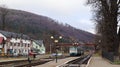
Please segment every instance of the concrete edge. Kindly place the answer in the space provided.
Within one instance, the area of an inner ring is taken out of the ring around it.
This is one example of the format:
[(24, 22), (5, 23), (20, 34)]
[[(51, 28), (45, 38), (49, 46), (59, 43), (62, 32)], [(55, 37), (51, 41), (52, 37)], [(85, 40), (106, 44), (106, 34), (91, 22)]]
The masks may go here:
[(91, 61), (92, 57), (88, 60), (88, 61), (87, 65), (84, 67), (88, 67)]
[(69, 62), (69, 61), (73, 61), (71, 60), (69, 60), (65, 62), (64, 63), (57, 66), (55, 67), (59, 67)]
[(25, 58), (21, 59), (11, 59), (5, 60), (1, 60), (0, 63), (3, 62), (9, 62), (16, 61), (27, 60), (27, 58), (23, 59)]
[(64, 63), (57, 66), (55, 67), (59, 67), (69, 62), (70, 61), (74, 60), (75, 59), (70, 59), (72, 60), (69, 60), (65, 62)]

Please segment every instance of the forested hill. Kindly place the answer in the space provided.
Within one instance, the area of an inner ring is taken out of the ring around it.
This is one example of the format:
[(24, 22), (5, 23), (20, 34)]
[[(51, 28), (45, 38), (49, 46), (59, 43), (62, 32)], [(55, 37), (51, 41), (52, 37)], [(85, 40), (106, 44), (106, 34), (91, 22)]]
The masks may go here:
[[(88, 32), (78, 29), (75, 28), (67, 24), (62, 24), (48, 17), (39, 15), (24, 11), (18, 10), (9, 9), (9, 12), (6, 18), (5, 30), (18, 33), (22, 33), (28, 35), (33, 38), (36, 39), (41, 39), (46, 38), (44, 37), (50, 38), (46, 36), (52, 35), (51, 34), (52, 31), (53, 33), (53, 31), (58, 33), (62, 35), (65, 38), (70, 39), (74, 39), (85, 42), (92, 42), (94, 39), (94, 35)], [(2, 24), (0, 20), (0, 28)]]

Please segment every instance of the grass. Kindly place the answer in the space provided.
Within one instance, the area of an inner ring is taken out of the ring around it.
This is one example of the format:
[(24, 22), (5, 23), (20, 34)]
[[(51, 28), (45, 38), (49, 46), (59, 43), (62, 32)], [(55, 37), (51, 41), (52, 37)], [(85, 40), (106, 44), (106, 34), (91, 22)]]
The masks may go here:
[(96, 53), (92, 56), (99, 57), (101, 55), (98, 53)]
[(113, 64), (119, 64), (120, 66), (120, 60), (118, 61), (114, 61)]
[(101, 51), (99, 51), (95, 53), (94, 54), (93, 56), (97, 57), (101, 56)]

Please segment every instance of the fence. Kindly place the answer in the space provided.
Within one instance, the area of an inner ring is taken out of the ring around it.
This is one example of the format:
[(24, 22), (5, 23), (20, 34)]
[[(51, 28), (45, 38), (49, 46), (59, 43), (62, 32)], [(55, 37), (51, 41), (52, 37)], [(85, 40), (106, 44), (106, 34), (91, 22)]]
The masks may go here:
[(114, 52), (112, 52), (102, 51), (102, 57), (107, 59), (111, 61), (112, 62), (114, 62)]

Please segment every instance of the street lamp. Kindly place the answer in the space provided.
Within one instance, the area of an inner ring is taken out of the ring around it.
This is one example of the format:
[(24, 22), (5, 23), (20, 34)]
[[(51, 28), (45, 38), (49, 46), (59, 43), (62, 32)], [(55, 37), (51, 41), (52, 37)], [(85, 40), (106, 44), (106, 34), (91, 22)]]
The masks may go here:
[(54, 40), (55, 43), (58, 43), (58, 40)]
[(51, 35), (51, 39), (54, 39), (53, 35), (52, 37)]
[(62, 39), (62, 36), (59, 36), (59, 39)]
[(57, 44), (59, 41), (59, 39), (62, 39), (62, 36), (57, 37), (53, 36), (49, 37), (52, 39), (53, 39), (53, 40), (55, 44), (56, 52), (55, 56), (56, 60), (56, 64), (57, 62), (57, 54), (58, 56), (57, 48)]

